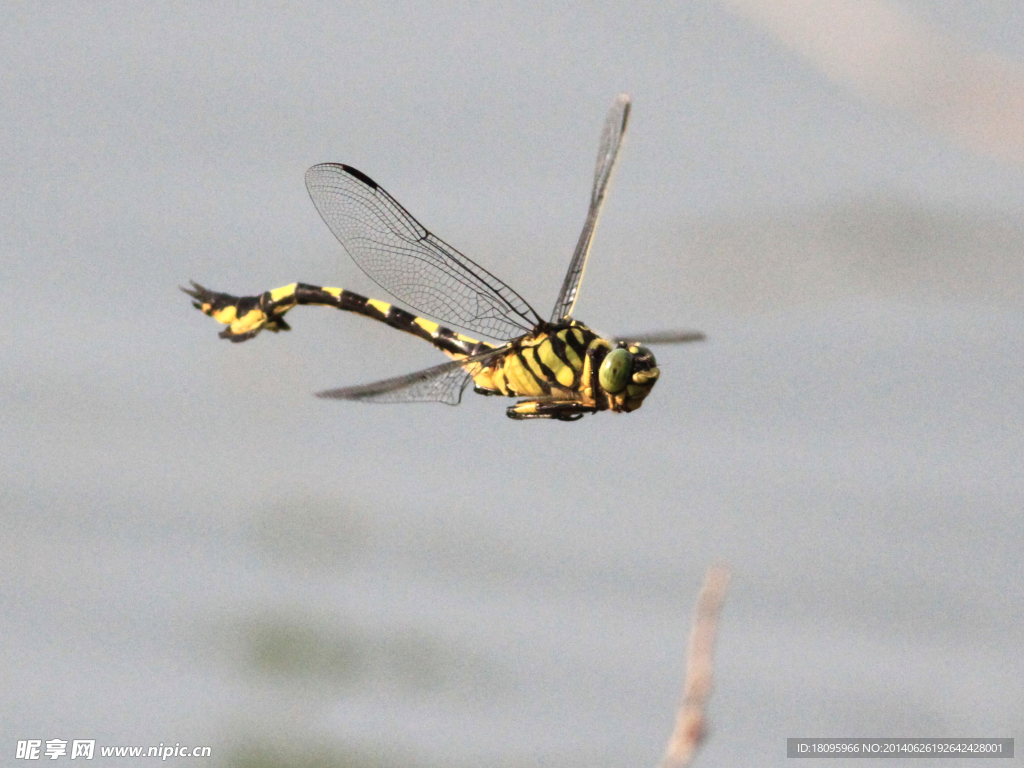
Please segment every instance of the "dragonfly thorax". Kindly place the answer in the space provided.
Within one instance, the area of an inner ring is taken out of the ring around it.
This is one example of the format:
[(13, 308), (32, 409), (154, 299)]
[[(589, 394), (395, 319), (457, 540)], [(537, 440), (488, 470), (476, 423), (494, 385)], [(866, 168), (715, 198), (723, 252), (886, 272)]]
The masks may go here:
[[(630, 412), (639, 408), (659, 377), (659, 373), (654, 356), (648, 348), (640, 344), (609, 340), (595, 333), (583, 323), (570, 319), (561, 323), (549, 324), (512, 343), (512, 352), (504, 362), (506, 378), (511, 380), (513, 387), (499, 387), (506, 394), (574, 399), (582, 405), (597, 411)], [(517, 367), (538, 375), (528, 377), (531, 389), (515, 387), (523, 379), (515, 375)]]

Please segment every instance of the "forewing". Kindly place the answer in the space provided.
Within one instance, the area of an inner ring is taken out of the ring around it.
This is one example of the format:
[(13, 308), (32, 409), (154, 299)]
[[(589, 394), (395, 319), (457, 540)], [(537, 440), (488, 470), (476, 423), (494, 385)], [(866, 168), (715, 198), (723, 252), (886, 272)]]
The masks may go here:
[(478, 332), (494, 339), (508, 340), (533, 330), (541, 320), (521, 296), (489, 272), (432, 234), (382, 188), (359, 170), (340, 164), (319, 164), (306, 172), (306, 185), (313, 202), (325, 222), (358, 266), (385, 290), (417, 310), (447, 324)]
[(570, 316), (577, 298), (595, 230), (608, 186), (625, 133), (630, 109), (630, 97), (626, 94), (619, 94), (615, 99), (608, 114), (602, 134), (595, 170), (594, 184), (588, 214), (551, 317), (551, 322), (557, 322)]
[(319, 392), (316, 396), (324, 398), (356, 400), (378, 403), (425, 402), (440, 402), (451, 405), (459, 404), (463, 391), (478, 370), (507, 352), (507, 348), (501, 348), (401, 376), (368, 384)]
[(698, 331), (660, 331), (656, 332), (640, 333), (635, 335), (616, 337), (610, 341), (614, 343), (622, 342), (631, 343), (638, 343), (648, 345), (673, 344), (702, 341), (706, 339), (705, 335)]

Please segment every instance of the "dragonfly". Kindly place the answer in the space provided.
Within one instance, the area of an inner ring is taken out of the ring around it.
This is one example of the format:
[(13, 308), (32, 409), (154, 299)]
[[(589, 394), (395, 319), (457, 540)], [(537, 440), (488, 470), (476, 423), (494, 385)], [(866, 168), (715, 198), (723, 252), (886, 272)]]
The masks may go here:
[[(441, 322), (420, 317), (400, 307), (340, 288), (295, 283), (252, 296), (239, 297), (206, 289), (193, 281), (185, 291), (198, 309), (226, 326), (218, 335), (233, 342), (245, 342), (265, 330), (275, 332), (291, 330), (284, 315), (298, 305), (328, 306), (367, 317), (425, 340), (452, 359), (444, 364), (378, 382), (318, 392), (319, 397), (380, 403), (435, 402), (457, 405), (471, 382), (477, 394), (521, 398), (506, 409), (509, 418), (576, 421), (587, 414), (608, 411), (625, 414), (639, 409), (661, 375), (649, 345), (693, 342), (705, 339), (701, 332), (674, 331), (605, 338), (572, 317), (598, 221), (627, 127), (632, 102), (626, 93), (615, 97), (601, 135), (588, 214), (549, 320), (543, 319), (521, 295), (489, 271), (434, 235), (368, 175), (348, 165), (333, 163), (315, 165), (306, 172), (306, 186), (317, 211), (355, 263), (379, 286), (415, 310)], [(477, 340), (447, 326), (487, 337), (493, 341)]]

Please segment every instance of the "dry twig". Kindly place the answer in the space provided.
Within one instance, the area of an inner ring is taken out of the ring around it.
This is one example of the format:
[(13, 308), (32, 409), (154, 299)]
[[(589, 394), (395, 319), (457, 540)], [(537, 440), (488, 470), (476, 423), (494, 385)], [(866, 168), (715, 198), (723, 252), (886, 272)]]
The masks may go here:
[(729, 569), (723, 565), (716, 565), (708, 569), (697, 601), (689, 647), (686, 676), (681, 704), (678, 710), (675, 726), (659, 768), (682, 768), (690, 764), (705, 734), (705, 706), (711, 690), (713, 654), (714, 644), (720, 612), (729, 580)]

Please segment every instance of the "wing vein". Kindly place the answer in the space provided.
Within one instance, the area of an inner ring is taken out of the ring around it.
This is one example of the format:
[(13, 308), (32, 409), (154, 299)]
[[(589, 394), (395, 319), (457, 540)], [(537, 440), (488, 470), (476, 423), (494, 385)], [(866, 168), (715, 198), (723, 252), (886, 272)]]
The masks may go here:
[(390, 293), (413, 308), (446, 324), (477, 332), (494, 339), (508, 340), (529, 332), (542, 323), (540, 317), (520, 295), (491, 273), (431, 233), (383, 189), (360, 171), (345, 165), (328, 163), (311, 167), (306, 175), (307, 189), (320, 215), (356, 264), (372, 279)]
[(570, 316), (579, 293), (579, 287), (584, 273), (594, 234), (611, 177), (626, 130), (630, 109), (630, 97), (626, 94), (619, 94), (613, 102), (604, 125), (595, 168), (594, 183), (587, 217), (551, 316), (551, 322), (556, 323)]
[(462, 394), (474, 375), (491, 362), (507, 353), (508, 345), (496, 349), (490, 349), (481, 353), (408, 374), (367, 384), (324, 391), (317, 393), (318, 397), (337, 399), (359, 400), (377, 403), (422, 402), (440, 402), (456, 406), (461, 400)]

